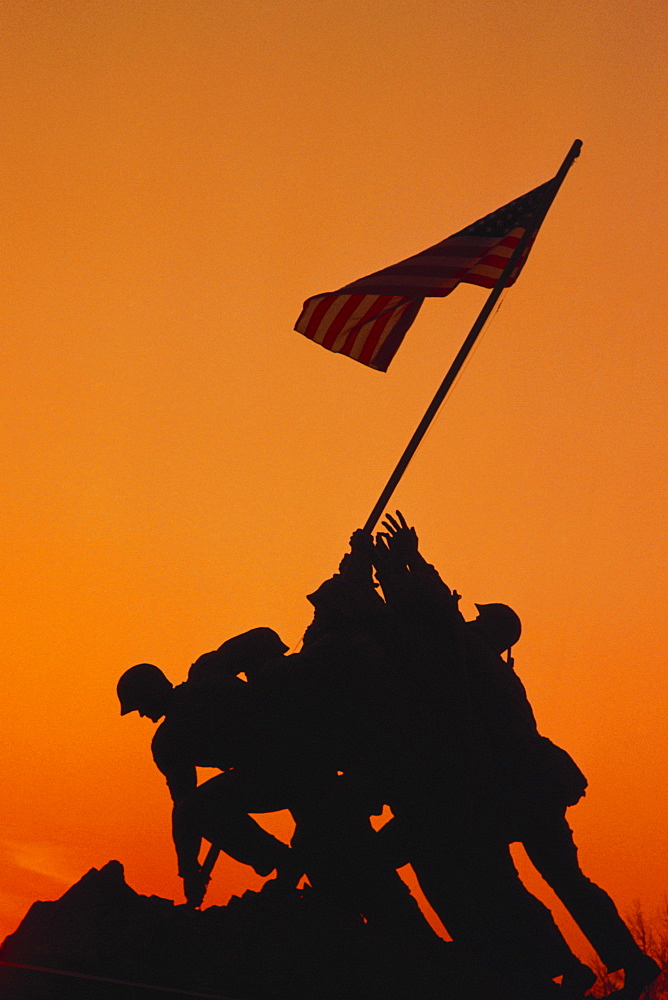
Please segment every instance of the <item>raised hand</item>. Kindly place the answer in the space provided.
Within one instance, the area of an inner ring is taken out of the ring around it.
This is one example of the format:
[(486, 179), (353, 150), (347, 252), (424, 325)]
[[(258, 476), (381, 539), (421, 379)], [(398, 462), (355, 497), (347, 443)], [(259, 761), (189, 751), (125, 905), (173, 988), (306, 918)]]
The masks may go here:
[(377, 569), (382, 570), (390, 570), (395, 567), (396, 559), (390, 548), (388, 540), (388, 536), (383, 533), (378, 533), (375, 538), (373, 562)]
[(386, 539), (390, 549), (403, 559), (406, 564), (410, 564), (411, 560), (417, 555), (419, 541), (414, 527), (409, 527), (401, 511), (396, 511), (396, 517), (386, 513), (386, 519), (381, 522), (386, 531), (378, 534)]
[(378, 577), (406, 572), (406, 561), (403, 556), (398, 553), (394, 547), (390, 545), (390, 538), (389, 534), (383, 533), (377, 533), (375, 540), (373, 558), (373, 564), (377, 570)]

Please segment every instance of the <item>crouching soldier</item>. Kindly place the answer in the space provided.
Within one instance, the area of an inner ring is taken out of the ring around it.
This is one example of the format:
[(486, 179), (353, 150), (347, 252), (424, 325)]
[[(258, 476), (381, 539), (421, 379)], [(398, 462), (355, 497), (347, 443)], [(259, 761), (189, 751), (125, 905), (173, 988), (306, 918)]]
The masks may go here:
[[(172, 828), (180, 875), (184, 881), (184, 893), (190, 905), (199, 906), (204, 896), (208, 874), (203, 873), (198, 858), (203, 835), (235, 859), (252, 867), (262, 877), (290, 863), (290, 848), (260, 827), (248, 814), (284, 808), (286, 803), (263, 798), (270, 791), (252, 780), (252, 773), (243, 774), (235, 768), (238, 763), (257, 756), (259, 735), (250, 686), (231, 673), (217, 675), (215, 685), (190, 681), (174, 687), (158, 666), (140, 663), (126, 671), (119, 680), (117, 689), (122, 715), (135, 711), (159, 725), (152, 741), (152, 752), (155, 763), (165, 777), (173, 803)], [(226, 772), (198, 787), (196, 766), (215, 767)]]

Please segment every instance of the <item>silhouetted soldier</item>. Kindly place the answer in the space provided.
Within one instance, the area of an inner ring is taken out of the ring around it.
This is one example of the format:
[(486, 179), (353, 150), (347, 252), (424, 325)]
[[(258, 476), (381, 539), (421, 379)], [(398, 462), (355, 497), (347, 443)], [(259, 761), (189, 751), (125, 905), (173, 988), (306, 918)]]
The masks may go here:
[[(202, 835), (236, 859), (252, 866), (261, 877), (282, 866), (290, 867), (291, 857), (289, 848), (258, 825), (248, 814), (285, 808), (285, 801), (275, 802), (276, 794), (254, 766), (263, 753), (269, 754), (249, 685), (223, 669), (211, 681), (212, 657), (208, 653), (209, 663), (193, 665), (194, 680), (174, 687), (159, 668), (151, 664), (140, 664), (124, 672), (117, 685), (122, 715), (135, 711), (157, 723), (164, 718), (152, 741), (153, 760), (165, 777), (173, 803), (173, 833), (180, 875), (184, 880), (184, 892), (189, 902), (198, 906), (204, 894), (205, 884), (198, 858)], [(226, 772), (197, 787), (197, 766), (220, 768)], [(237, 767), (239, 763), (247, 765), (245, 772)]]
[(291, 659), (298, 667), (319, 732), (340, 774), (331, 793), (321, 801), (317, 816), (320, 828), (312, 827), (302, 847), (310, 870), (317, 872), (319, 887), (329, 886), (331, 898), (340, 897), (357, 906), (370, 923), (398, 946), (423, 956), (413, 972), (425, 996), (430, 987), (427, 966), (433, 958), (434, 939), (413, 897), (385, 852), (379, 849), (378, 838), (369, 821), (370, 815), (379, 814), (388, 800), (396, 766), (405, 764), (402, 748), (412, 735), (403, 710), (408, 692), (375, 636), (383, 632), (387, 610), (374, 585), (372, 564), (373, 542), (369, 534), (358, 529), (350, 539), (351, 551), (344, 556), (336, 573), (307, 596), (314, 609), (314, 618), (304, 634), (302, 652)]
[[(452, 642), (464, 655), (472, 708), (471, 717), (477, 785), (490, 807), (498, 835), (506, 842), (521, 842), (534, 866), (559, 897), (610, 971), (623, 969), (625, 976), (624, 999), (634, 1000), (658, 974), (659, 968), (637, 945), (609, 896), (581, 872), (572, 833), (565, 818), (566, 807), (574, 804), (585, 794), (586, 778), (568, 754), (540, 734), (524, 686), (514, 670), (510, 649), (520, 637), (521, 623), (515, 612), (504, 604), (477, 605), (478, 617), (469, 623), (453, 611), (449, 591), (436, 572), (419, 554), (417, 536), (399, 514), (383, 523), (388, 531), (379, 545), (387, 544), (403, 564), (404, 579), (418, 580), (435, 594), (443, 593), (440, 612), (436, 612), (446, 643)], [(565, 984), (582, 993), (593, 984), (594, 975), (574, 966), (564, 978)], [(440, 685), (439, 671), (448, 670), (451, 657), (431, 664), (436, 673), (430, 685), (432, 694)], [(506, 661), (500, 655), (508, 650)]]
[[(351, 553), (341, 562), (340, 571), (309, 596), (316, 614), (304, 637), (303, 657), (316, 656), (313, 672), (341, 730), (347, 731), (346, 759), (339, 759), (344, 773), (341, 784), (351, 790), (352, 801), (367, 816), (386, 803), (407, 821), (413, 853), (431, 858), (429, 885), (425, 886), (427, 863), (422, 866), (422, 888), (443, 919), (445, 911), (436, 898), (441, 893), (447, 898), (448, 919), (443, 920), (457, 942), (468, 946), (476, 960), (488, 957), (490, 975), (496, 976), (507, 953), (511, 955), (502, 973), (527, 982), (532, 990), (531, 1000), (538, 1000), (537, 983), (540, 976), (549, 992), (551, 977), (561, 974), (567, 961), (575, 961), (547, 910), (527, 892), (518, 877), (505, 845), (497, 848), (498, 839), (473, 851), (472, 842), (480, 840), (475, 819), (467, 813), (469, 756), (462, 740), (471, 728), (463, 723), (466, 709), (460, 679), (452, 683), (452, 672), (442, 674), (448, 685), (447, 699), (454, 705), (450, 720), (444, 725), (442, 699), (436, 711), (425, 711), (424, 691), (406, 671), (410, 655), (420, 661), (414, 645), (424, 643), (426, 631), (396, 629), (396, 617), (377, 594), (372, 579), (373, 542), (370, 536), (359, 530), (351, 537)], [(547, 938), (555, 954), (549, 974), (543, 969), (519, 970), (520, 964), (530, 966), (537, 949)], [(410, 589), (404, 595), (425, 622), (424, 603)], [(513, 921), (508, 919), (507, 909), (523, 914)]]
[[(493, 979), (501, 975), (514, 1000), (522, 996), (536, 1000), (556, 988), (551, 980), (576, 961), (546, 908), (528, 892), (519, 879), (506, 846), (490, 834), (474, 788), (468, 680), (456, 642), (444, 642), (440, 629), (433, 626), (435, 607), (441, 610), (444, 596), (449, 599), (453, 621), (458, 615), (457, 598), (442, 586), (436, 597), (416, 579), (406, 580), (403, 573), (390, 573), (387, 558), (378, 574), (389, 606), (368, 621), (379, 643), (384, 646), (391, 676), (391, 711), (383, 713), (389, 728), (383, 747), (385, 773), (379, 787), (397, 819), (384, 828), (380, 836), (397, 865), (411, 861), (426, 896), (457, 943), (468, 951), (477, 966), (484, 964)], [(388, 833), (399, 826), (408, 842), (409, 852), (395, 856)], [(433, 663), (441, 663), (447, 656), (450, 669), (434, 672)], [(379, 690), (387, 702), (387, 692), (380, 683)]]
[(367, 788), (370, 804), (378, 802), (383, 793), (381, 785), (388, 766), (388, 755), (394, 756), (397, 741), (409, 737), (409, 729), (402, 724), (403, 712), (398, 709), (404, 695), (404, 685), (378, 639), (387, 627), (387, 609), (374, 584), (372, 563), (373, 543), (370, 535), (358, 529), (350, 538), (351, 551), (344, 556), (337, 572), (307, 597), (315, 609), (313, 620), (304, 633), (302, 651), (299, 658), (320, 725), (324, 727), (323, 738), (330, 739), (338, 768), (346, 774), (348, 786), (354, 782), (361, 795), (363, 786)]
[[(135, 710), (155, 721), (165, 717), (151, 744), (155, 762), (166, 777), (174, 801), (173, 832), (186, 898), (194, 905), (201, 903), (206, 885), (197, 859), (202, 836), (238, 860), (251, 865), (263, 877), (276, 867), (279, 879), (293, 886), (304, 870), (312, 883), (346, 919), (362, 913), (381, 928), (390, 923), (418, 937), (433, 937), (405, 886), (390, 864), (380, 859), (366, 812), (359, 810), (335, 774), (337, 750), (328, 719), (317, 717), (318, 700), (313, 698), (317, 656), (298, 668), (299, 657), (283, 657), (284, 643), (278, 649), (264, 630), (254, 630), (227, 642), (219, 650), (200, 658), (191, 668), (188, 681), (175, 689), (158, 668), (144, 663), (125, 672), (118, 685), (122, 714)], [(296, 822), (296, 852), (270, 836), (247, 814), (287, 809), (291, 811)], [(196, 788), (195, 765), (228, 769)], [(235, 675), (242, 670), (251, 680), (246, 684)]]

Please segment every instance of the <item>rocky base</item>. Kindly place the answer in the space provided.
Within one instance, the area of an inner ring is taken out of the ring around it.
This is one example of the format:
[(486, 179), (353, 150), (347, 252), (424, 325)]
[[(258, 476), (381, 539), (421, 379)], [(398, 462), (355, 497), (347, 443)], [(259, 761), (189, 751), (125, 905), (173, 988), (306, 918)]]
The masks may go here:
[(0, 962), (78, 973), (79, 978), (0, 965), (0, 997), (19, 997), (23, 1000), (79, 1000), (130, 1000), (171, 995), (175, 997), (201, 994), (238, 1000), (418, 1000), (460, 1000), (464, 996), (484, 997), (487, 992), (471, 982), (471, 970), (460, 969), (455, 946), (442, 941), (427, 929), (420, 940), (403, 935), (395, 928), (380, 928), (335, 914), (312, 889), (279, 891), (268, 881), (260, 893), (248, 892), (225, 905), (197, 911), (156, 896), (141, 896), (126, 884), (122, 864), (112, 860), (99, 870), (92, 869), (56, 902), (35, 902), (15, 933), (7, 937), (0, 949)]

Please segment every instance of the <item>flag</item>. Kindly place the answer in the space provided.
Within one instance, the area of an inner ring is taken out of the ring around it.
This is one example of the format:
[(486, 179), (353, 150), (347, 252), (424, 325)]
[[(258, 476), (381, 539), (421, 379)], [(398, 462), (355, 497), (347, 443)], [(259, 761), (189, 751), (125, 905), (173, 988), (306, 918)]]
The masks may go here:
[(519, 242), (528, 229), (532, 234), (506, 284), (512, 285), (522, 269), (543, 217), (550, 189), (555, 180), (550, 180), (421, 253), (357, 280), (334, 292), (317, 295), (306, 300), (294, 329), (333, 352), (344, 354), (376, 370), (386, 371), (426, 296), (447, 296), (461, 281), (492, 289), (502, 273)]

